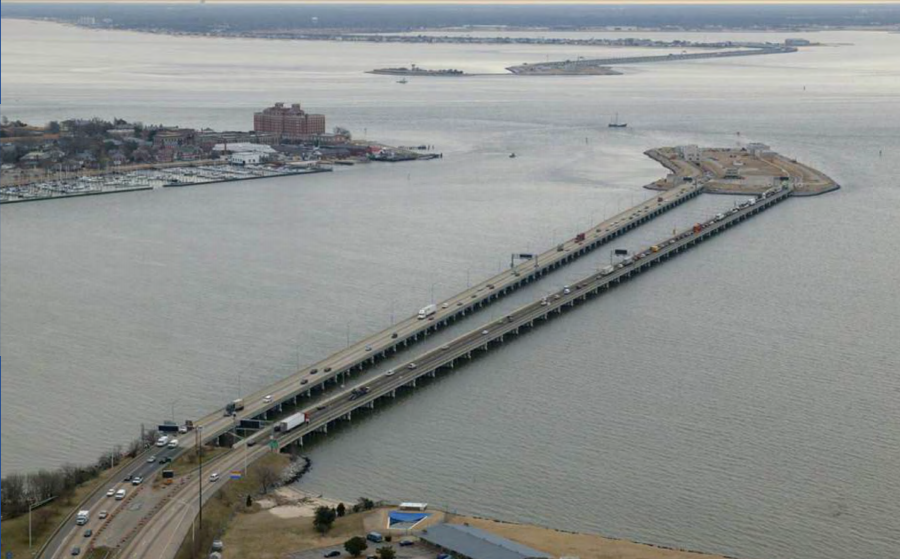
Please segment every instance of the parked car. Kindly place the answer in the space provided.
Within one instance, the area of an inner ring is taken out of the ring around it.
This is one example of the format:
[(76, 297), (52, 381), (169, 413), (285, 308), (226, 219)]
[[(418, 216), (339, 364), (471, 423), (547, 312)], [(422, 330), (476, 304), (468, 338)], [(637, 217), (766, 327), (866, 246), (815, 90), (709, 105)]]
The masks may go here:
[(338, 550), (329, 550), (322, 555), (327, 558), (339, 557), (342, 553)]

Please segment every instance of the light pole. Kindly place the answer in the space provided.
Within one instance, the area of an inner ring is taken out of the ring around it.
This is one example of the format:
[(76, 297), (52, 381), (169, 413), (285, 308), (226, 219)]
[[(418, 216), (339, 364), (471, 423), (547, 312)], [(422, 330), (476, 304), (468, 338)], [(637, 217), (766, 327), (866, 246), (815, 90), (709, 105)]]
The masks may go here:
[(431, 303), (434, 304), (435, 300), (435, 286), (439, 284), (439, 282), (433, 282), (431, 285)]
[(175, 419), (175, 407), (178, 401), (176, 400), (172, 402), (171, 401), (170, 407), (171, 405), (171, 418), (174, 423)]

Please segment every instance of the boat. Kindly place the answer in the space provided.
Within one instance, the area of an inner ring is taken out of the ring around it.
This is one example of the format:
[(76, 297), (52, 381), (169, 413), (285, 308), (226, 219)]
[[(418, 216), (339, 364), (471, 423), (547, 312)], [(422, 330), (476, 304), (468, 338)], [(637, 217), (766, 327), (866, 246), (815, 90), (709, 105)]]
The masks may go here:
[(621, 122), (619, 122), (619, 117), (618, 113), (616, 113), (614, 121), (610, 122), (608, 125), (609, 128), (623, 128), (627, 127), (627, 123)]
[(401, 84), (407, 84), (408, 82), (408, 80), (404, 77), (397, 81), (396, 83)]
[(509, 156), (509, 158), (516, 158), (516, 154), (515, 153), (511, 153)]

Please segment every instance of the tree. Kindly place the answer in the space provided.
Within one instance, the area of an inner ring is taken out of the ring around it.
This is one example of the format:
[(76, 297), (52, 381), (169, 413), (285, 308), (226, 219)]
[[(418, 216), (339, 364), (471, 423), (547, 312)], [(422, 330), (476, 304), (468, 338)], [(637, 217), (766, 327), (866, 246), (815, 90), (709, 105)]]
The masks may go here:
[(256, 469), (262, 492), (266, 494), (271, 487), (277, 484), (280, 478), (279, 470), (269, 464), (261, 464), (256, 467)]
[(336, 512), (338, 517), (344, 517), (346, 513), (346, 509), (345, 505), (342, 502), (338, 504), (336, 508)]
[(366, 511), (370, 510), (374, 508), (374, 503), (372, 500), (365, 497), (359, 497), (357, 503), (354, 505), (353, 510), (355, 512)]
[(252, 507), (253, 503), (252, 497), (249, 493), (246, 498), (246, 502), (245, 504), (248, 509)]
[(47, 131), (52, 134), (59, 134), (61, 130), (61, 127), (58, 121), (51, 121), (47, 126)]
[(35, 531), (40, 534), (50, 526), (52, 519), (54, 515), (53, 511), (46, 507), (42, 507), (33, 512), (33, 527)]
[(384, 546), (377, 549), (377, 553), (380, 559), (396, 559), (396, 552), (392, 547), (388, 546)]
[(319, 533), (324, 534), (330, 530), (336, 518), (336, 514), (332, 508), (325, 506), (321, 506), (316, 509), (314, 521), (313, 523), (315, 528)]
[(367, 550), (367, 544), (365, 539), (359, 536), (355, 536), (346, 541), (344, 545), (345, 550), (353, 557), (359, 557), (366, 548)]

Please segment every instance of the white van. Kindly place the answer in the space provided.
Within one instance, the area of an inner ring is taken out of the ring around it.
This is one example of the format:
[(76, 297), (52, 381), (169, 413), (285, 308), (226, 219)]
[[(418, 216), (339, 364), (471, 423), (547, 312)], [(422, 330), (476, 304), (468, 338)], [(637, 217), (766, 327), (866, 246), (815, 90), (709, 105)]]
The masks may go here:
[(177, 448), (179, 444), (179, 442), (177, 438), (172, 438), (167, 444), (168, 448)]
[(156, 445), (158, 447), (164, 447), (168, 444), (169, 440), (169, 436), (162, 436), (157, 440)]
[(124, 489), (120, 489), (116, 492), (115, 496), (115, 500), (122, 500), (125, 498), (126, 494), (126, 490)]

